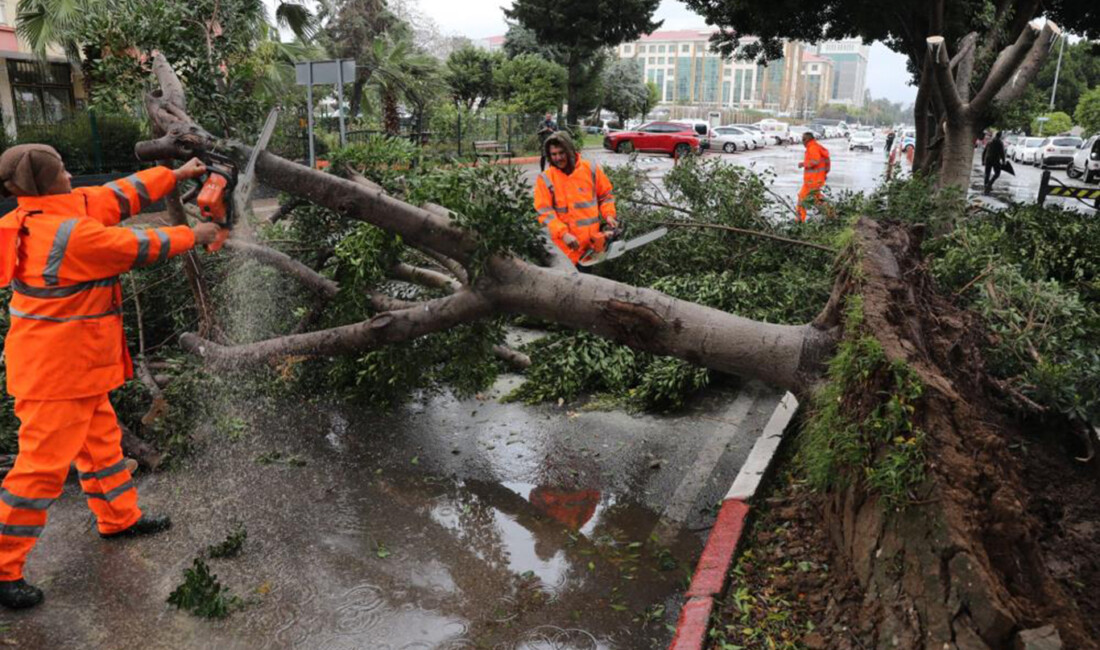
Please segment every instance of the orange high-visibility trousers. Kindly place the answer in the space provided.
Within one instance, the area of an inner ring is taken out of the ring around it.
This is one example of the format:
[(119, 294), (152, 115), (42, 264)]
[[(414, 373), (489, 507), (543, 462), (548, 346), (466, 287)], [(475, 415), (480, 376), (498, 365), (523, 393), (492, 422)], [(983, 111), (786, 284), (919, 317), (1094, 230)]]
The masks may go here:
[(0, 487), (0, 580), (20, 579), (26, 559), (46, 524), (48, 507), (61, 493), (70, 465), (74, 460), (88, 505), (95, 515), (100, 533), (119, 532), (133, 525), (142, 515), (137, 503), (137, 492), (125, 467), (121, 446), (121, 431), (107, 394), (87, 398), (44, 401), (16, 399), (15, 411), (22, 424), (18, 436), (19, 452), (14, 465)]
[(798, 204), (797, 209), (800, 222), (805, 222), (807, 219), (806, 205), (811, 197), (816, 206), (820, 209), (824, 202), (822, 191), (824, 187), (824, 182), (817, 183), (805, 180), (798, 195)]

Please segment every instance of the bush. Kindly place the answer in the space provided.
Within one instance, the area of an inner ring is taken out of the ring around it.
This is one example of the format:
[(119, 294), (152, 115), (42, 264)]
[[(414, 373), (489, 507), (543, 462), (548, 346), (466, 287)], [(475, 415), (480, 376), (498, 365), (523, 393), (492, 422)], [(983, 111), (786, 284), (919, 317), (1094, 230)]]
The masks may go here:
[[(29, 124), (19, 126), (16, 144), (35, 143), (51, 145), (60, 153), (68, 170), (75, 175), (140, 169), (141, 164), (135, 159), (134, 150), (136, 143), (148, 137), (142, 124), (131, 118), (123, 116), (95, 116), (91, 113), (84, 113), (62, 123), (37, 125)], [(97, 132), (93, 133), (92, 122), (94, 118)], [(97, 145), (100, 153), (98, 161), (96, 155)]]

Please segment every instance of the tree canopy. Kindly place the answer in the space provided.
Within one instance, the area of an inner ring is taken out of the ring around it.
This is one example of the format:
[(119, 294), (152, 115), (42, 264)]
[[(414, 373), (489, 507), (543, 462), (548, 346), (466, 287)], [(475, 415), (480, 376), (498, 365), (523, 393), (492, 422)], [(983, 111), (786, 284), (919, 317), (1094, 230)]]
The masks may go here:
[(1100, 85), (1083, 95), (1080, 99), (1076, 108), (1074, 115), (1076, 122), (1086, 131), (1086, 135), (1091, 134), (1100, 133)]
[(532, 32), (541, 46), (557, 46), (561, 51), (562, 63), (568, 71), (568, 123), (576, 124), (581, 114), (579, 109), (584, 81), (583, 70), (587, 59), (601, 50), (634, 40), (659, 28), (662, 23), (652, 19), (660, 0), (516, 0), (511, 8), (505, 10), (506, 16)]
[(612, 63), (604, 74), (603, 83), (604, 90), (603, 107), (616, 115), (621, 123), (641, 113), (648, 108), (649, 96), (649, 89), (643, 79), (641, 69), (634, 61), (625, 60)]
[(471, 45), (467, 45), (451, 53), (446, 62), (445, 77), (455, 103), (469, 110), (483, 108), (488, 101), (492, 99), (495, 93), (494, 78), (494, 70), (502, 61), (503, 57), (498, 53), (491, 53)]
[(525, 114), (536, 114), (548, 111), (557, 112), (565, 95), (566, 71), (560, 65), (532, 54), (523, 54), (503, 62), (494, 72), (494, 81), (499, 97), (507, 106), (509, 111)]

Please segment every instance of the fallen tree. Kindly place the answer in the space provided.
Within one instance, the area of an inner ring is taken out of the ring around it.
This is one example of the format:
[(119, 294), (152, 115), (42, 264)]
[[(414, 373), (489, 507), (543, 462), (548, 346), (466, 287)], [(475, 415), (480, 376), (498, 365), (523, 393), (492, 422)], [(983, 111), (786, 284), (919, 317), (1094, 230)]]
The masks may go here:
[[(495, 233), (474, 231), (461, 225), (461, 216), (435, 206), (415, 206), (367, 184), (327, 174), (263, 153), (257, 161), (258, 179), (291, 195), (397, 236), (438, 268), (416, 267), (404, 262), (388, 265), (389, 277), (432, 286), (444, 294), (411, 303), (380, 293), (368, 297), (377, 312), (359, 322), (234, 346), (187, 334), (181, 343), (219, 371), (279, 362), (289, 357), (354, 355), (505, 314), (528, 316), (592, 333), (634, 348), (785, 387), (812, 402), (820, 387), (832, 385), (848, 419), (892, 423), (889, 433), (836, 421), (819, 429), (821, 446), (845, 445), (856, 457), (835, 456), (836, 482), (827, 484), (834, 538), (867, 593), (866, 606), (875, 623), (875, 637), (881, 646), (978, 649), (1007, 647), (1019, 631), (1052, 622), (1074, 647), (1095, 647), (1077, 605), (1051, 573), (1020, 486), (1019, 469), (999, 446), (990, 383), (976, 342), (981, 326), (935, 293), (921, 257), (919, 230), (865, 220), (859, 222), (839, 263), (840, 272), (827, 305), (813, 321), (799, 325), (782, 325), (752, 320), (653, 290), (529, 262), (506, 246), (487, 246)], [(213, 137), (191, 121), (177, 100), (183, 89), (165, 61), (158, 57), (153, 65), (162, 88), (147, 98), (148, 113), (166, 135), (137, 148), (142, 159), (186, 158), (215, 148), (243, 162), (251, 152), (247, 146)], [(892, 484), (888, 471), (869, 481), (884, 463), (896, 463), (901, 453), (911, 472)], [(831, 357), (839, 344), (842, 358), (864, 362), (842, 383), (843, 368)], [(287, 261), (250, 247), (250, 255), (286, 267)], [(846, 441), (833, 437), (842, 430), (856, 437)], [(324, 293), (322, 278), (308, 283)], [(314, 272), (295, 266), (297, 276)]]

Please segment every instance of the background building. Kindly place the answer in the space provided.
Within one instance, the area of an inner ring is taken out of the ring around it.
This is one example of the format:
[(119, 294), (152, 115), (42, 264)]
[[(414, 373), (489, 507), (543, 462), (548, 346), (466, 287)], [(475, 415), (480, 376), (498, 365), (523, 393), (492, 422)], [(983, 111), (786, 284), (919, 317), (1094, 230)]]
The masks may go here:
[(818, 44), (816, 54), (829, 59), (833, 62), (833, 74), (832, 89), (828, 103), (834, 103), (862, 107), (865, 99), (866, 77), (870, 47), (857, 38), (838, 41), (830, 41)]
[(16, 4), (15, 0), (0, 0), (0, 118), (8, 135), (14, 137), (20, 124), (38, 124), (59, 122), (71, 117), (75, 109), (84, 102), (84, 93), (78, 69), (74, 68), (60, 52), (50, 52), (47, 61), (38, 60), (18, 38), (15, 31)]
[(808, 51), (803, 53), (802, 60), (803, 92), (799, 110), (803, 117), (812, 117), (817, 110), (830, 102), (833, 85), (833, 64), (831, 60)]
[[(658, 31), (642, 37), (637, 41), (619, 45), (615, 52), (620, 59), (636, 61), (646, 81), (655, 83), (660, 91), (661, 103), (666, 104), (702, 107), (767, 110), (777, 113), (791, 113), (798, 109), (802, 94), (801, 60), (804, 46), (796, 41), (785, 42), (782, 58), (761, 67), (751, 60), (725, 59), (710, 50), (709, 39), (713, 30), (689, 30)], [(744, 38), (743, 45), (752, 42), (752, 38)]]

